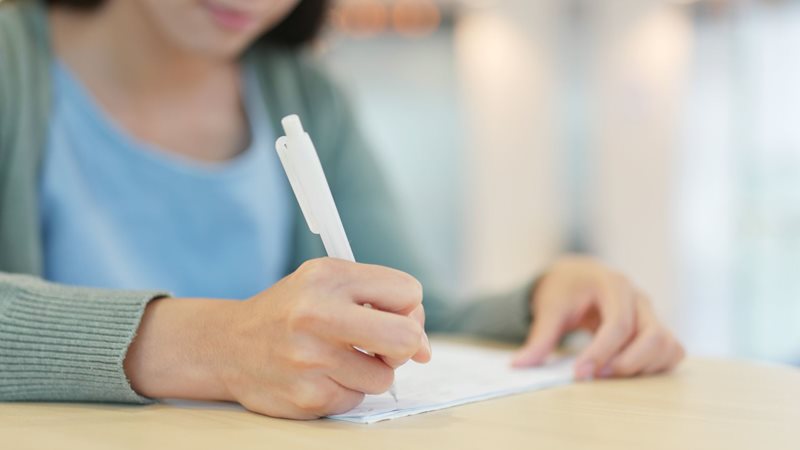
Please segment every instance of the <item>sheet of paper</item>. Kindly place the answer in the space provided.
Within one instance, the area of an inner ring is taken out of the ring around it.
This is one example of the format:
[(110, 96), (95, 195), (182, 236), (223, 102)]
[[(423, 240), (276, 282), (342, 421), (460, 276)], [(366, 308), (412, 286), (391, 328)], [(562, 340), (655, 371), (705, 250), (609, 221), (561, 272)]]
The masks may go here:
[(512, 394), (537, 390), (569, 383), (573, 380), (572, 357), (552, 361), (543, 367), (528, 369), (514, 369), (509, 366), (513, 352), (454, 343), (436, 342), (433, 348), (433, 358), (430, 363), (423, 365), (410, 362), (396, 371), (395, 385), (398, 397), (398, 403), (388, 394), (366, 397), (361, 405), (347, 413), (329, 417), (333, 419), (366, 424), (418, 414)]
[[(573, 379), (573, 358), (555, 359), (543, 367), (527, 369), (512, 369), (510, 363), (513, 352), (477, 346), (439, 341), (433, 343), (433, 360), (425, 365), (410, 362), (397, 370), (395, 381), (398, 397), (397, 404), (389, 393), (375, 396), (367, 396), (362, 404), (347, 413), (329, 417), (336, 420), (367, 424), (404, 417), (513, 394), (538, 390), (570, 383)], [(220, 409), (243, 410), (241, 406), (231, 403), (204, 402), (181, 400), (164, 400), (163, 403), (182, 408), (199, 409)]]

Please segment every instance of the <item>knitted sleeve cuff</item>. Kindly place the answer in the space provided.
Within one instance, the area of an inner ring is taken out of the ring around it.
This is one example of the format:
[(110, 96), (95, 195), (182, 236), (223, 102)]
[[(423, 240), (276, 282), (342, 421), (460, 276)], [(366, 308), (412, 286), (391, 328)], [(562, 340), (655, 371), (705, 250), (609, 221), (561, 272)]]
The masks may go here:
[(166, 294), (159, 292), (143, 292), (110, 290), (64, 286), (45, 282), (33, 277), (18, 275), (0, 274), (0, 401), (61, 401), (147, 403), (152, 401), (139, 395), (132, 389), (123, 369), (123, 363), (127, 350), (135, 335), (147, 303)]

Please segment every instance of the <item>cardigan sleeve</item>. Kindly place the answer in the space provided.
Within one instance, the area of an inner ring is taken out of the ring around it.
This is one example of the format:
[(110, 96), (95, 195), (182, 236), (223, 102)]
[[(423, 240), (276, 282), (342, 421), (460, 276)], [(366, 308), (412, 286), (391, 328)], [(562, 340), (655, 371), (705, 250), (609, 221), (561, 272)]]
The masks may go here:
[(0, 273), (0, 401), (61, 401), (147, 403), (151, 400), (139, 395), (132, 389), (122, 367), (127, 350), (135, 335), (146, 305), (151, 300), (166, 295), (158, 292), (116, 291), (66, 286), (46, 282), (31, 276)]
[(309, 97), (314, 99), (315, 111), (315, 129), (311, 132), (317, 146), (357, 261), (385, 265), (408, 272), (420, 280), (424, 287), (424, 302), (427, 320), (426, 326), (430, 331), (469, 334), (510, 341), (521, 341), (526, 337), (531, 321), (531, 299), (532, 281), (509, 292), (466, 299), (456, 299), (439, 288), (412, 245), (402, 207), (395, 197), (379, 162), (360, 132), (345, 96), (322, 72), (312, 67), (303, 69)]
[(20, 273), (39, 273), (41, 265), (37, 236), (38, 231), (35, 183), (43, 129), (48, 109), (49, 56), (44, 8), (41, 2), (31, 0), (0, 3), (0, 401), (91, 401), (145, 403), (149, 401), (133, 391), (123, 369), (126, 352), (136, 333), (146, 304), (164, 293), (116, 291), (65, 286), (46, 282), (38, 278)]

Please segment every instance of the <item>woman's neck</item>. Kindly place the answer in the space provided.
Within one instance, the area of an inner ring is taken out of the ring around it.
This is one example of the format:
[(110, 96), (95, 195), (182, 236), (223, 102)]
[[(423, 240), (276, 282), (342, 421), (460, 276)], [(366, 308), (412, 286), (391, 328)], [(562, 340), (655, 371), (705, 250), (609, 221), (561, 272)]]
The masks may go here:
[(205, 83), (208, 77), (224, 71), (230, 71), (236, 67), (236, 60), (224, 60), (183, 50), (170, 45), (170, 41), (143, 13), (132, 1), (113, 1), (95, 11), (88, 12), (63, 8), (53, 9), (50, 14), (54, 51), (65, 62), (86, 77), (91, 84), (103, 84), (112, 83), (123, 92), (135, 96), (143, 91), (149, 94), (193, 89), (195, 85)]
[(169, 44), (170, 40), (151, 25), (135, 5), (137, 1), (112, 1), (98, 11), (84, 12), (56, 8), (49, 13), (54, 52), (88, 89), (107, 115), (138, 140), (169, 152), (204, 161), (224, 161), (244, 150), (250, 138), (241, 98), (241, 79), (236, 59), (224, 60), (184, 51)]

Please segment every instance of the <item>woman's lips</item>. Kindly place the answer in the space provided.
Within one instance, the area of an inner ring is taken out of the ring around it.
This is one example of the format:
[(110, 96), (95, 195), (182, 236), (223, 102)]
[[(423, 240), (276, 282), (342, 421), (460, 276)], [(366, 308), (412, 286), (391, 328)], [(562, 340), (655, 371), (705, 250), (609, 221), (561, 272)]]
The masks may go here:
[(244, 12), (209, 2), (204, 2), (206, 7), (214, 21), (216, 23), (221, 27), (227, 30), (234, 31), (244, 31), (254, 25), (255, 19), (250, 15)]

